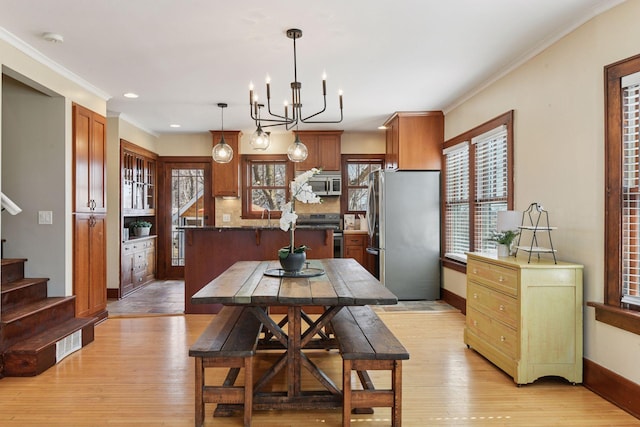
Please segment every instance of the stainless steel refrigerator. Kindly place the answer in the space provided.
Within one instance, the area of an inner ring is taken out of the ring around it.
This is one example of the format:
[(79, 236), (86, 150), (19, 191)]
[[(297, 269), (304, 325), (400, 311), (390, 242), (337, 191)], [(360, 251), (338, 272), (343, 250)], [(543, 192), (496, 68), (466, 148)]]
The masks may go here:
[(435, 300), (440, 299), (440, 171), (404, 171), (378, 170), (369, 174), (369, 187), (367, 217), (369, 232), (369, 246), (367, 251), (378, 256), (380, 282), (388, 288), (401, 300)]

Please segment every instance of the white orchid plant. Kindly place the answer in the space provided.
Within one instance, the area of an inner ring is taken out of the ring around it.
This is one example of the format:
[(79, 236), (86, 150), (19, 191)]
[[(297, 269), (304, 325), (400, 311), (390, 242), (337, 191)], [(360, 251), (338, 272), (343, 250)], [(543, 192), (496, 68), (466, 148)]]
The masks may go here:
[(317, 168), (312, 168), (296, 177), (290, 184), (290, 191), (291, 197), (290, 201), (281, 206), (280, 228), (284, 231), (289, 231), (290, 235), (290, 245), (279, 250), (279, 258), (286, 258), (289, 253), (301, 253), (310, 248), (304, 245), (295, 247), (294, 242), (294, 235), (296, 223), (298, 216), (295, 212), (295, 201), (297, 200), (303, 203), (320, 203), (323, 201), (313, 191), (308, 182), (310, 178), (321, 171)]

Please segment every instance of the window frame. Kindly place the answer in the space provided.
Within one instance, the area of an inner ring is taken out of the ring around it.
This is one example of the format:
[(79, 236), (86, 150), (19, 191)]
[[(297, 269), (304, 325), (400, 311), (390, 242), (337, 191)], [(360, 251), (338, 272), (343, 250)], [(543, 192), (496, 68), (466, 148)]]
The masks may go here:
[[(286, 174), (285, 197), (288, 201), (290, 197), (290, 184), (294, 178), (294, 165), (285, 154), (281, 155), (241, 155), (242, 175), (241, 183), (242, 189), (242, 219), (261, 219), (262, 212), (258, 213), (250, 210), (249, 208), (251, 201), (251, 191), (252, 187), (248, 184), (251, 182), (251, 166), (254, 164), (284, 163), (286, 166)], [(271, 219), (280, 218), (281, 214), (281, 210), (271, 210)]]
[[(471, 143), (478, 137), (501, 126), (505, 126), (507, 134), (507, 180), (508, 184), (507, 197), (507, 209), (512, 211), (514, 200), (514, 133), (513, 129), (514, 117), (514, 110), (511, 110), (472, 129), (444, 142), (443, 146), (442, 161), (443, 167), (441, 192), (443, 199), (441, 205), (441, 231), (442, 241), (446, 242), (447, 237), (446, 232), (447, 227), (446, 220), (446, 189), (447, 183), (445, 150), (464, 143), (469, 143), (469, 251), (473, 252), (476, 248), (474, 240), (476, 225), (476, 189), (475, 144)], [(464, 273), (466, 272), (466, 261), (456, 258), (445, 257), (446, 244), (441, 244), (441, 261), (443, 266)]]
[(385, 158), (384, 154), (341, 154), (342, 180), (342, 185), (340, 201), (340, 205), (341, 215), (348, 214), (365, 214), (367, 211), (354, 211), (348, 210), (348, 190), (353, 187), (348, 185), (348, 165), (352, 163), (360, 163), (379, 164), (381, 169), (384, 169), (384, 162)]
[(604, 281), (604, 303), (588, 302), (589, 306), (595, 307), (597, 320), (636, 334), (640, 334), (640, 307), (622, 303), (622, 214), (623, 159), (622, 154), (623, 147), (622, 112), (622, 78), (626, 76), (640, 72), (640, 54), (604, 67), (605, 137), (605, 217), (604, 256), (605, 266)]

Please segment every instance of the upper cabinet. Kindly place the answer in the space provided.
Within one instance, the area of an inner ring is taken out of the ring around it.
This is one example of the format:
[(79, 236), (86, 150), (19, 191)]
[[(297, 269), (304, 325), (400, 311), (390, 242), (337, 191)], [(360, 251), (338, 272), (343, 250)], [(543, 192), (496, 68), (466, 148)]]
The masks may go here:
[(385, 168), (390, 169), (417, 170), (441, 170), (441, 152), (444, 139), (444, 114), (440, 111), (428, 111), (426, 112), (398, 112), (391, 116), (384, 124), (386, 128), (386, 145)]
[(308, 150), (308, 156), (306, 160), (295, 164), (295, 171), (305, 171), (315, 167), (322, 169), (324, 171), (339, 171), (341, 168), (341, 136), (344, 131), (297, 131), (299, 138), (306, 146)]
[(83, 213), (106, 213), (106, 121), (104, 117), (79, 105), (73, 104), (73, 145), (74, 167), (74, 212)]
[[(225, 142), (233, 149), (233, 159), (228, 163), (218, 163), (212, 160), (213, 192), (213, 197), (239, 197), (240, 193), (239, 184), (239, 156), (239, 143), (242, 133), (239, 131), (224, 131)], [(219, 143), (222, 135), (222, 131), (210, 131), (213, 138), (213, 146)]]
[(122, 199), (121, 203), (123, 215), (155, 215), (157, 190), (156, 187), (156, 171), (157, 155), (125, 140), (120, 139), (121, 155), (121, 169), (122, 179), (121, 183)]

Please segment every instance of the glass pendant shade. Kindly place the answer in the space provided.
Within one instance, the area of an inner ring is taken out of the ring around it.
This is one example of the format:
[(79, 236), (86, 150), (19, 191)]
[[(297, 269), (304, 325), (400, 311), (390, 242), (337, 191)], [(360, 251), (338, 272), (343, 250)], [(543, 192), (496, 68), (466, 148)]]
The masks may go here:
[(301, 142), (297, 134), (296, 133), (296, 138), (293, 144), (289, 146), (287, 151), (287, 155), (290, 160), (294, 162), (300, 162), (306, 160), (308, 154), (308, 150), (306, 146)]
[(270, 135), (262, 129), (259, 124), (257, 129), (252, 135), (250, 141), (251, 146), (256, 150), (265, 150), (269, 147), (270, 143)]
[(218, 144), (215, 145), (212, 150), (212, 156), (215, 162), (220, 163), (227, 163), (231, 161), (233, 157), (233, 150), (231, 146), (226, 143), (223, 136)]
[(212, 156), (214, 161), (218, 163), (228, 163), (232, 160), (233, 156), (233, 150), (231, 146), (226, 143), (224, 136), (224, 109), (228, 105), (225, 103), (218, 103), (218, 107), (221, 108), (221, 138), (218, 144), (215, 145), (212, 150)]

